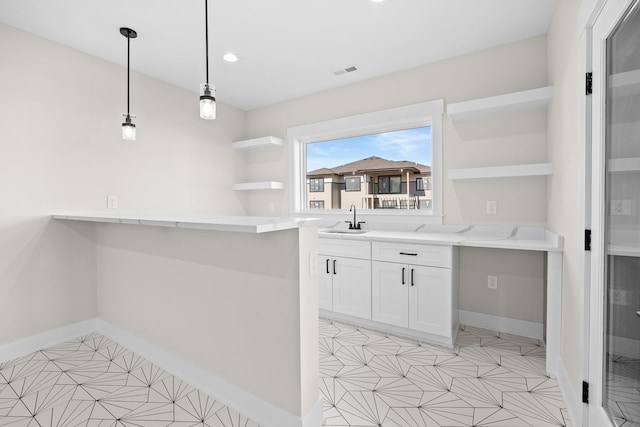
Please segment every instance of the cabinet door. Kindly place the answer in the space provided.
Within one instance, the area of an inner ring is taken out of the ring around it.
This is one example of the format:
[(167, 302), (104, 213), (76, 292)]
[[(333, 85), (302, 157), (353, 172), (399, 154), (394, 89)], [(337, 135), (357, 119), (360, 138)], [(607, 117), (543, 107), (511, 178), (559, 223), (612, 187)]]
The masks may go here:
[(408, 315), (409, 307), (408, 303), (409, 281), (409, 267), (403, 264), (375, 261), (372, 264), (372, 320), (402, 327), (408, 327)]
[(318, 259), (319, 264), (318, 269), (318, 276), (319, 299), (318, 301), (320, 310), (321, 309), (332, 311), (333, 307), (332, 270), (332, 257), (319, 254)]
[(371, 319), (371, 261), (368, 260), (334, 257), (331, 267), (333, 282), (333, 311), (366, 319)]
[(409, 328), (433, 334), (450, 337), (452, 333), (452, 284), (451, 269), (409, 265)]

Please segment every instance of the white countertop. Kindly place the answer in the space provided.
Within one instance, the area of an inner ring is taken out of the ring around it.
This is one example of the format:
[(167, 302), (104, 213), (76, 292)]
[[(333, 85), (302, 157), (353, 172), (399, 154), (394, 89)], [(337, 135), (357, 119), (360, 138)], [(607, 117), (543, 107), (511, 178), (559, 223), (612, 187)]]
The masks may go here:
[[(484, 226), (449, 225), (445, 226), (428, 226), (418, 227), (413, 231), (398, 231), (368, 230), (364, 233), (357, 234), (349, 232), (342, 227), (324, 228), (319, 230), (319, 236), (323, 238), (385, 241), (411, 243), (424, 243), (440, 245), (449, 245), (471, 247), (512, 249), (555, 252), (561, 252), (563, 248), (563, 238), (541, 227), (491, 226)], [(345, 231), (347, 232), (335, 232), (335, 230)]]
[[(368, 230), (364, 233), (356, 234), (351, 233), (341, 224), (340, 226), (321, 228), (318, 233), (320, 238), (367, 240), (475, 247), (561, 252), (563, 248), (563, 238), (541, 227), (490, 226), (448, 225), (437, 226), (429, 225), (416, 226), (412, 231)], [(233, 232), (261, 233), (292, 229), (312, 225), (318, 225), (320, 220), (312, 218), (238, 216), (202, 217), (158, 215), (127, 214), (59, 214), (53, 215), (53, 219), (80, 221), (168, 227)]]
[(316, 225), (318, 220), (310, 218), (292, 218), (245, 216), (191, 217), (160, 215), (126, 214), (59, 214), (53, 215), (53, 219), (107, 223), (113, 223), (137, 225), (169, 227), (218, 231), (256, 233), (264, 233), (298, 228), (310, 225)]

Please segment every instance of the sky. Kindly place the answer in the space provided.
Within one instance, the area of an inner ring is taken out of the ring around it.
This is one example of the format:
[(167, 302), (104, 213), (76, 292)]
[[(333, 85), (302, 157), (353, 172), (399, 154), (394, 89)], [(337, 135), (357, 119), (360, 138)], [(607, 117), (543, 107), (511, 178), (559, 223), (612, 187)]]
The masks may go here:
[(397, 161), (405, 160), (431, 166), (431, 127), (423, 127), (354, 137), (307, 144), (306, 148), (307, 156), (307, 172), (322, 168), (331, 168), (369, 157), (374, 156)]

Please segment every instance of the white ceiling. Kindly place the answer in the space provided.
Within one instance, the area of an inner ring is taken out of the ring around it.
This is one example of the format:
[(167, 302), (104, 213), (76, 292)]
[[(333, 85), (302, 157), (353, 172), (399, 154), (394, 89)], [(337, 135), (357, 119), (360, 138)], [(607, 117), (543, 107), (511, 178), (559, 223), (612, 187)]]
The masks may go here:
[[(244, 110), (248, 110), (455, 56), (547, 33), (556, 0), (386, 0), (378, 4), (368, 0), (209, 0), (210, 81), (216, 85), (218, 100)], [(126, 67), (126, 40), (119, 32), (119, 27), (128, 26), (138, 32), (138, 38), (131, 41), (131, 68), (137, 71), (195, 92), (205, 79), (204, 30), (204, 0), (0, 0), (0, 22), (13, 26)], [(222, 61), (222, 54), (233, 51), (240, 59), (235, 64)], [(356, 72), (335, 76), (333, 72), (353, 65), (360, 67)]]

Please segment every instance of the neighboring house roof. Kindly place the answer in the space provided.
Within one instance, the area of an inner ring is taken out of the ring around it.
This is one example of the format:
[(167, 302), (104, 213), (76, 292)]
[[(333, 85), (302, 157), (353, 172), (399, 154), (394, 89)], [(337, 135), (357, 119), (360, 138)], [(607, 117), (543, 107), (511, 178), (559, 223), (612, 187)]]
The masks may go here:
[(344, 175), (357, 173), (376, 172), (398, 172), (402, 169), (404, 171), (411, 171), (415, 173), (426, 174), (431, 173), (431, 167), (426, 165), (408, 161), (396, 161), (384, 159), (376, 156), (370, 157), (332, 168), (323, 168), (308, 172), (306, 176)]
[(308, 178), (309, 177), (317, 176), (338, 175), (337, 173), (330, 169), (326, 168), (322, 168), (307, 173)]

